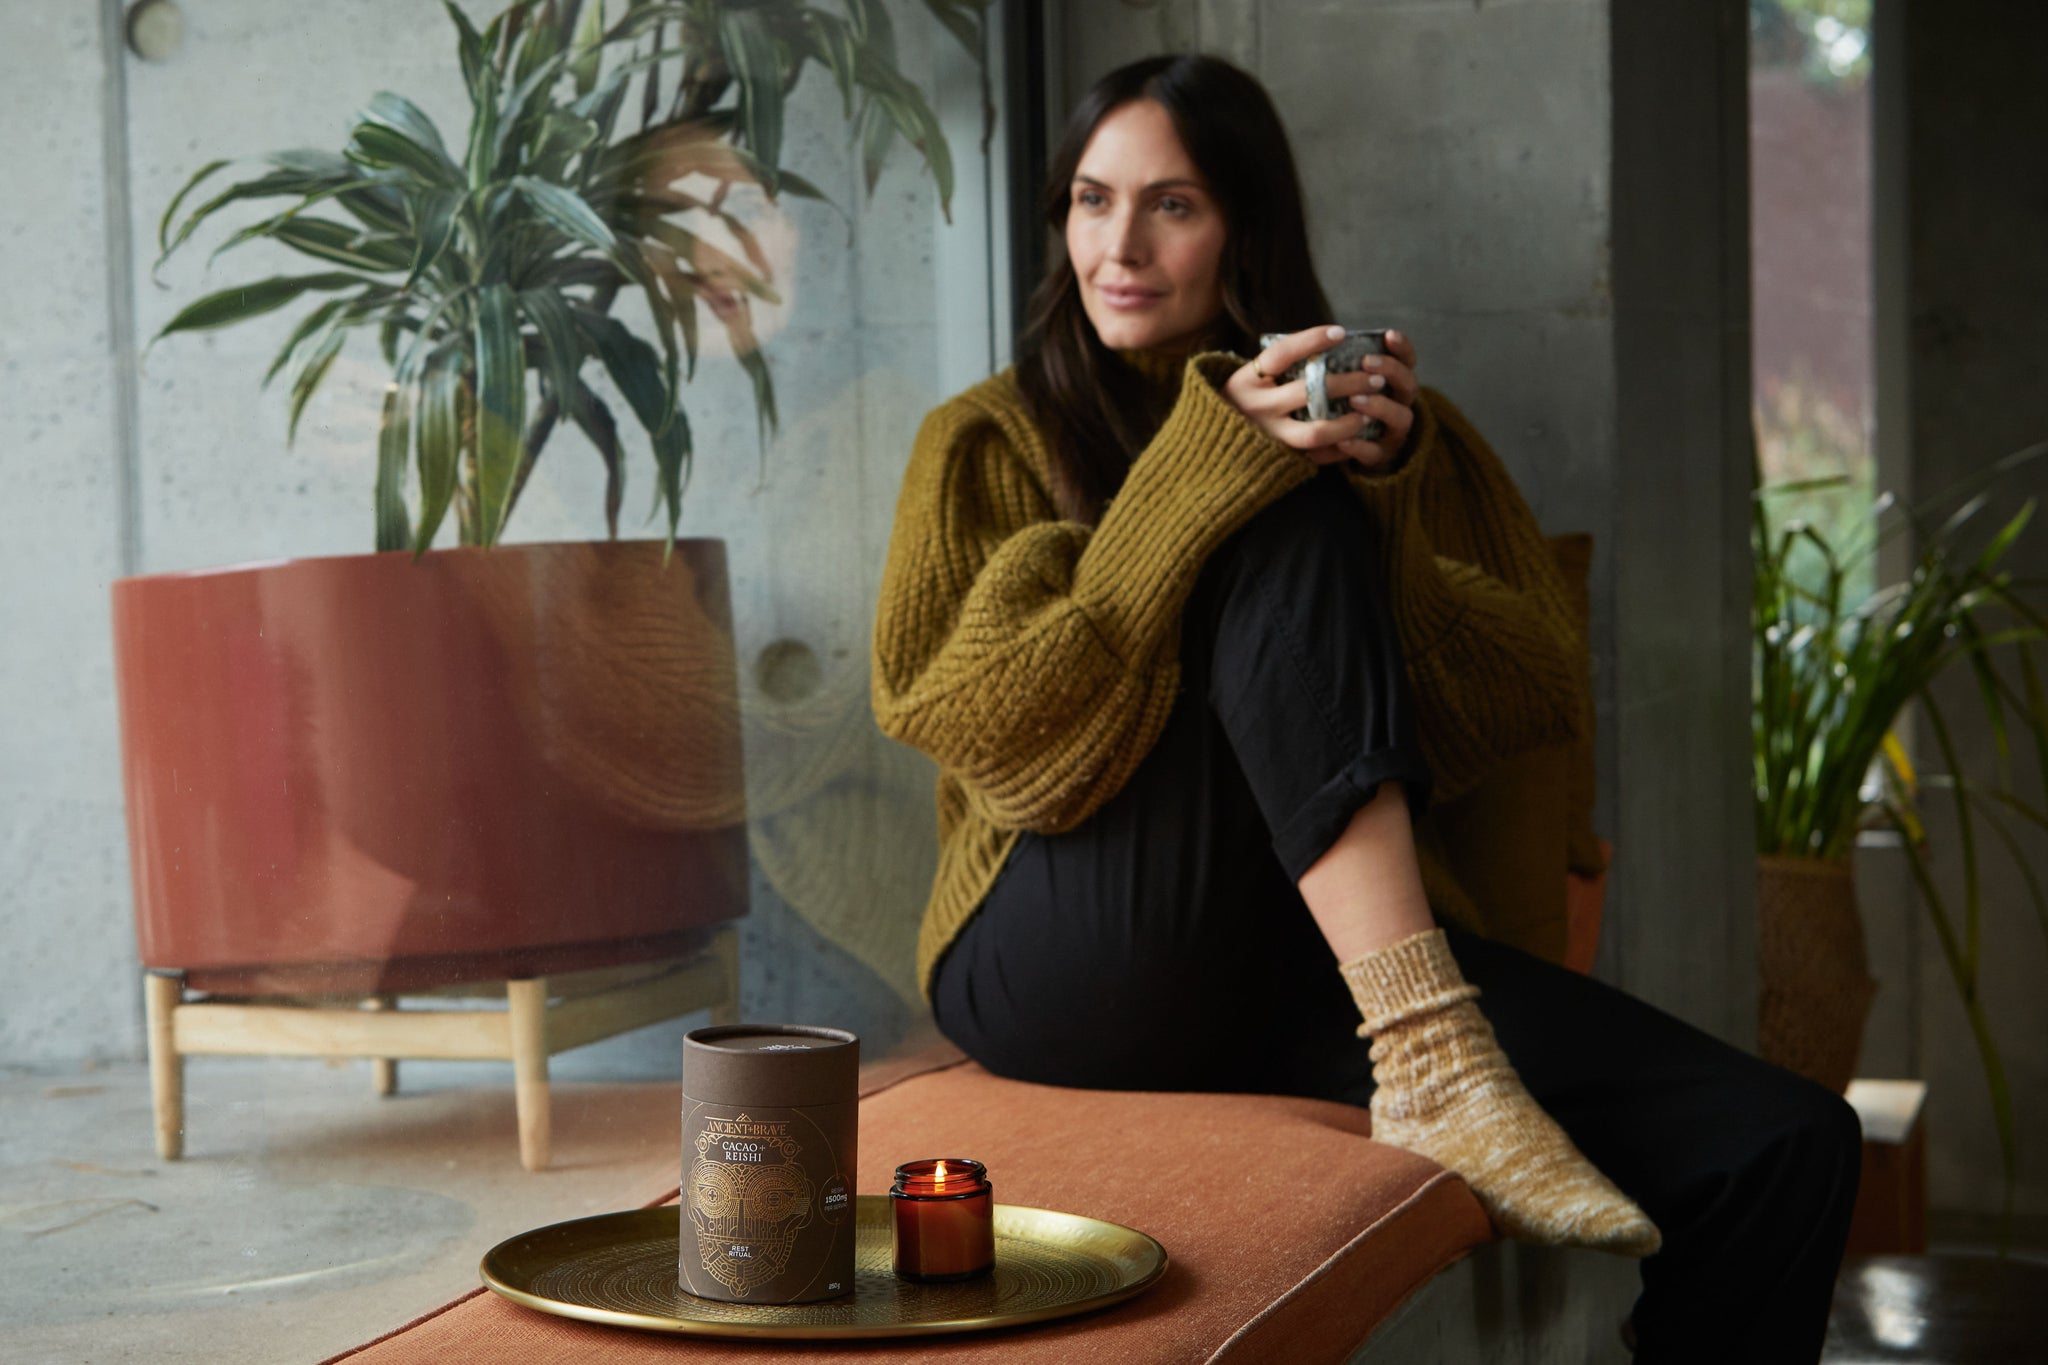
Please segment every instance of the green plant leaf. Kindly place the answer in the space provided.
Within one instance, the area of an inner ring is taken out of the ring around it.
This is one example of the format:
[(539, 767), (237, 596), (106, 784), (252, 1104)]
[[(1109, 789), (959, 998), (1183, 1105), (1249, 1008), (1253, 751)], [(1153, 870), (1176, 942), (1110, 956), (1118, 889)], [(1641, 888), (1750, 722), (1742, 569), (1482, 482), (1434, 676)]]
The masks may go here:
[(926, 0), (926, 7), (934, 16), (955, 38), (966, 52), (978, 62), (982, 61), (984, 48), (983, 31), (985, 8), (978, 0)]
[(368, 229), (375, 232), (398, 234), (408, 231), (409, 216), (406, 201), (384, 179), (363, 177), (337, 194), (336, 201)]
[[(270, 221), (262, 234), (310, 257), (364, 271), (381, 272), (404, 270), (407, 252), (392, 239), (363, 233), (359, 229), (325, 219), (290, 216)], [(223, 251), (243, 238), (239, 236), (218, 250)]]
[(346, 155), (359, 164), (378, 169), (397, 171), (411, 175), (424, 185), (433, 186), (460, 183), (460, 170), (443, 154), (439, 154), (390, 127), (376, 123), (360, 123), (354, 130)]
[(474, 102), (488, 95), (486, 80), (488, 67), (483, 40), (464, 12), (450, 0), (443, 0), (444, 7), (458, 30), (458, 49), (463, 78)]
[(472, 92), (472, 119), (464, 156), (464, 182), (473, 198), (480, 195), (491, 181), (498, 162), (501, 146), (499, 133), (500, 113), (493, 80), (490, 88)]
[(649, 437), (657, 437), (668, 426), (671, 399), (662, 382), (661, 367), (653, 348), (614, 319), (579, 307), (573, 310), (574, 320)]
[(618, 539), (618, 518), (623, 499), (624, 473), (615, 419), (609, 409), (586, 385), (578, 382), (570, 412), (573, 420), (591, 442), (606, 468), (605, 513), (609, 539)]
[(486, 547), (495, 544), (507, 513), (513, 484), (522, 458), (525, 417), (525, 367), (516, 304), (512, 291), (503, 284), (489, 284), (479, 292), (476, 324), (477, 410), (476, 458), (479, 523), (476, 542)]
[(430, 549), (456, 490), (461, 445), (459, 401), (461, 386), (461, 356), (451, 351), (428, 361), (422, 376), (417, 458), (421, 490), (419, 526), (413, 541), (416, 555)]
[(444, 319), (467, 301), (472, 293), (466, 289), (453, 292), (437, 300), (420, 322), (413, 339), (400, 359), (395, 374), (396, 381), (402, 384), (411, 383), (442, 345), (466, 345), (471, 339), (463, 334), (437, 333), (436, 329)]
[(322, 303), (310, 311), (295, 327), (277, 353), (272, 363), (264, 375), (260, 387), (267, 388), (269, 384), (285, 367), (298, 347), (310, 337), (328, 325), (343, 308), (349, 305), (352, 300), (345, 298), (335, 298)]
[(611, 254), (618, 253), (619, 241), (611, 228), (581, 196), (563, 187), (528, 176), (514, 176), (510, 183), (543, 219), (568, 236)]
[(324, 183), (310, 183), (308, 176), (296, 171), (280, 170), (252, 179), (233, 184), (193, 210), (163, 250), (153, 268), (160, 268), (168, 257), (187, 241), (201, 223), (226, 204), (248, 199), (305, 195), (326, 187)]
[(409, 100), (388, 91), (376, 94), (360, 116), (360, 121), (385, 126), (430, 153), (441, 163), (452, 169), (453, 163), (437, 127), (428, 116)]
[(376, 549), (381, 552), (411, 549), (411, 531), (403, 490), (410, 449), (410, 389), (393, 384), (387, 387), (379, 429), (378, 468), (374, 497)]
[(756, 9), (724, 8), (720, 15), (720, 32), (726, 57), (740, 90), (739, 118), (747, 144), (766, 172), (765, 185), (771, 195), (776, 192), (778, 166), (783, 136), (783, 63), (778, 45)]
[(760, 475), (764, 478), (767, 443), (770, 436), (779, 426), (773, 382), (766, 358), (757, 346), (735, 354), (749, 378), (753, 389), (757, 419), (757, 438), (761, 461)]
[(845, 0), (845, 6), (857, 37), (863, 47), (870, 49), (893, 64), (896, 54), (896, 46), (892, 20), (884, 0)]
[(862, 104), (857, 119), (862, 155), (865, 190), (871, 198), (874, 193), (890, 146), (896, 134), (896, 126), (878, 99), (870, 98)]
[(463, 197), (461, 190), (444, 188), (412, 199), (414, 251), (406, 284), (408, 290), (416, 288), (421, 280), (441, 259), (455, 238), (459, 222), (458, 214)]
[[(871, 45), (861, 50), (858, 80), (873, 96), (862, 112), (865, 119), (878, 103), (893, 126), (919, 149), (931, 170), (944, 216), (950, 223), (950, 201), (954, 186), (954, 174), (950, 150), (936, 116), (920, 92), (896, 70), (893, 58)], [(879, 174), (880, 156), (875, 153), (869, 139), (878, 136), (864, 129), (864, 146), (867, 150), (869, 193)], [(880, 150), (886, 153), (886, 140)]]
[(346, 331), (330, 322), (328, 329), (312, 350), (306, 362), (293, 380), (287, 439), (288, 448), (295, 443), (296, 430), (305, 409), (345, 344)]
[(1937, 930), (1937, 936), (1971, 1026), (1986, 1079), (2001, 1147), (2009, 1217), (2012, 1193), (2017, 1173), (2017, 1146), (2016, 1121), (2001, 1059), (1978, 993), (1975, 970), (1964, 965), (1943, 901), (1920, 850), (1910, 842), (1902, 845), (1911, 872)]
[(577, 378), (584, 356), (581, 340), (566, 302), (552, 287), (522, 290), (517, 297), (519, 308), (534, 325), (541, 345), (544, 367), (551, 393), (573, 412), (574, 396), (582, 386)]
[(229, 325), (278, 309), (308, 291), (332, 291), (375, 283), (354, 273), (331, 272), (299, 276), (277, 277), (233, 287), (202, 297), (179, 312), (155, 335), (157, 340), (177, 332), (205, 330)]
[(665, 503), (668, 511), (668, 535), (672, 539), (679, 520), (681, 494), (692, 453), (691, 436), (686, 417), (667, 394), (653, 348), (611, 318), (578, 308), (574, 314), (578, 327), (588, 337), (614, 383), (648, 433), (658, 471), (657, 504)]
[(228, 159), (217, 159), (207, 163), (184, 184), (171, 199), (160, 220), (158, 232), (158, 241), (160, 252), (159, 263), (171, 253), (170, 228), (178, 209), (195, 188), (232, 162)]
[(584, 11), (576, 28), (568, 70), (579, 96), (588, 94), (596, 85), (602, 58), (602, 43), (605, 24), (603, 0), (598, 0)]
[(843, 118), (851, 122), (854, 115), (855, 73), (857, 69), (857, 48), (852, 28), (838, 16), (807, 7), (804, 16), (814, 55), (830, 71), (841, 94)]
[[(556, 23), (544, 21), (552, 18), (551, 6), (543, 11), (543, 21), (528, 24), (512, 69), (514, 83), (524, 82), (552, 59), (564, 51), (563, 33)], [(554, 69), (559, 72), (566, 62), (554, 62)]]
[(549, 182), (562, 174), (571, 158), (596, 143), (599, 136), (598, 126), (592, 120), (558, 109), (548, 111), (543, 118), (528, 159), (529, 174)]
[(825, 203), (838, 210), (838, 205), (820, 188), (813, 182), (787, 169), (780, 171), (779, 190), (783, 193), (791, 193), (801, 197)]

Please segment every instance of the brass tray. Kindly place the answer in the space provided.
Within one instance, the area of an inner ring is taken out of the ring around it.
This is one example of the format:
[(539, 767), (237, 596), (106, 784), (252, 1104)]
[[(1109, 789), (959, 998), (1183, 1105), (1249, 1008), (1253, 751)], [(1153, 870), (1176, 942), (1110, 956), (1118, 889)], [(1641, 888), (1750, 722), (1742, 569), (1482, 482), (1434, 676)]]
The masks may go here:
[(480, 1269), (485, 1285), (507, 1299), (533, 1309), (592, 1322), (662, 1332), (724, 1337), (837, 1339), (955, 1333), (1030, 1323), (1091, 1311), (1134, 1297), (1159, 1279), (1169, 1263), (1165, 1249), (1152, 1237), (1111, 1222), (1036, 1208), (1001, 1204), (994, 1205), (995, 1263), (990, 1276), (957, 1284), (919, 1284), (898, 1279), (893, 1272), (892, 1217), (887, 1196), (860, 1195), (856, 1207), (855, 1290), (850, 1297), (799, 1305), (746, 1305), (698, 1298), (677, 1287), (680, 1208), (674, 1205), (615, 1213), (554, 1224), (506, 1240), (484, 1255)]

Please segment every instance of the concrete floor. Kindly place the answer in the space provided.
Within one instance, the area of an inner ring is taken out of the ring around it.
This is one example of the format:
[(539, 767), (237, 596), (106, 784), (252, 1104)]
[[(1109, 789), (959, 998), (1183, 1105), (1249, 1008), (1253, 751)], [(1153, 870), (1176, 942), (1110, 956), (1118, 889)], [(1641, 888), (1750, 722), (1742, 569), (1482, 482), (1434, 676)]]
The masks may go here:
[(644, 1203), (677, 1183), (679, 1084), (568, 1080), (555, 1083), (553, 1166), (535, 1175), (519, 1167), (509, 1066), (402, 1063), (399, 1095), (382, 1101), (372, 1094), (368, 1063), (206, 1058), (188, 1061), (187, 1159), (163, 1163), (153, 1151), (147, 1068), (127, 1063), (69, 1075), (0, 1070), (0, 1362), (10, 1365), (113, 1365), (140, 1361), (265, 1365), (319, 1361), (475, 1286), (480, 1255), (497, 1241), (537, 1225)]

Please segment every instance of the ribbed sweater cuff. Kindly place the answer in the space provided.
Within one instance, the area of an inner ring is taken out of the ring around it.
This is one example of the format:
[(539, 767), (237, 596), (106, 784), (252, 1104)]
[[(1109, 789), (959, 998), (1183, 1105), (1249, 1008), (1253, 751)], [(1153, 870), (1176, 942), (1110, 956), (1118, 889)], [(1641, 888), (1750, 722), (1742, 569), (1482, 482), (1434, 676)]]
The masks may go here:
[(1410, 661), (1429, 653), (1455, 623), (1461, 608), (1454, 590), (1435, 560), (1432, 542), (1421, 522), (1422, 490), (1436, 462), (1442, 459), (1443, 432), (1428, 389), (1422, 389), (1413, 403), (1414, 423), (1397, 467), (1391, 473), (1354, 475), (1350, 481), (1380, 527), (1383, 574), (1387, 582), (1401, 585), (1391, 604)]
[(1214, 352), (1193, 356), (1186, 365), (1177, 402), (1155, 436), (1133, 463), (1123, 485), (1106, 510), (1077, 568), (1075, 596), (1089, 612), (1110, 651), (1127, 662), (1142, 659), (1172, 628), (1199, 569), (1210, 553), (1261, 509), (1314, 474), (1316, 467), (1307, 457), (1264, 434), (1223, 395), (1220, 387), (1243, 362), (1229, 353)]
[(1361, 1035), (1376, 1034), (1395, 1024), (1479, 996), (1478, 988), (1467, 983), (1450, 951), (1443, 930), (1436, 928), (1414, 935), (1341, 964), (1339, 969), (1349, 986), (1364, 1022), (1359, 1029)]

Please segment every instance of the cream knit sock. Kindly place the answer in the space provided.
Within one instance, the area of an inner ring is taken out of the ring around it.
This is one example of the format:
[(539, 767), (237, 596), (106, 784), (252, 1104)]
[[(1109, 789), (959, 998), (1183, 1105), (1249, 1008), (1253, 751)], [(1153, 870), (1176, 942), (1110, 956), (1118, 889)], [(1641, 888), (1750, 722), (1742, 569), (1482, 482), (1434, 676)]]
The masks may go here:
[(1499, 1229), (1508, 1237), (1531, 1242), (1589, 1247), (1631, 1256), (1648, 1256), (1661, 1245), (1661, 1235), (1645, 1214), (1592, 1166), (1524, 1088), (1475, 1002), (1479, 990), (1465, 982), (1440, 929), (1432, 929), (1364, 955), (1340, 966), (1365, 1021), (1358, 1032), (1370, 1036), (1376, 1090), (1371, 1101), (1374, 1139), (1429, 1157), (1464, 1178)]

